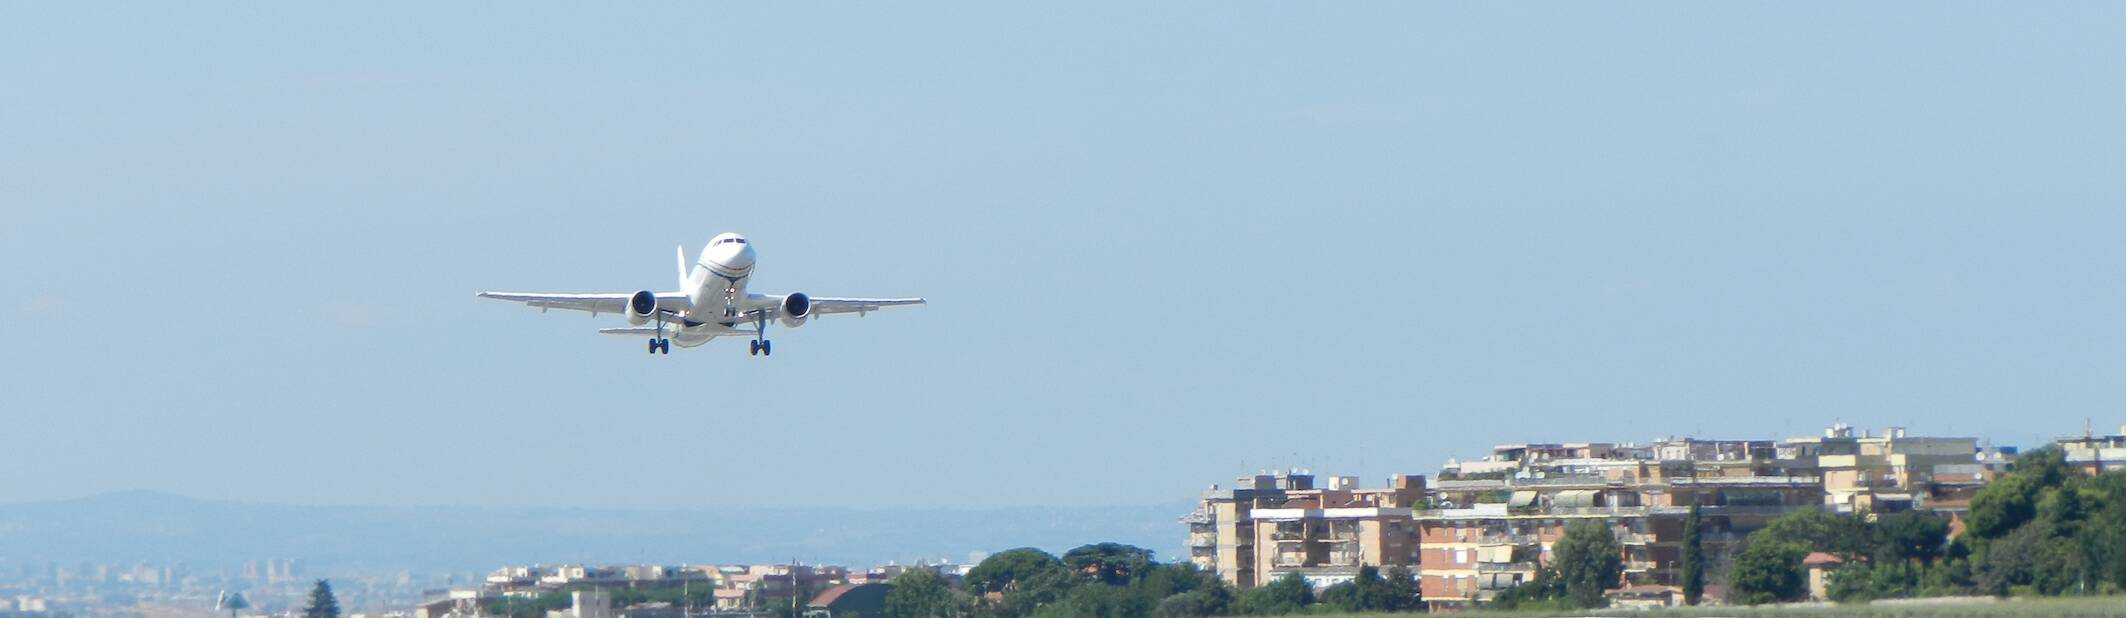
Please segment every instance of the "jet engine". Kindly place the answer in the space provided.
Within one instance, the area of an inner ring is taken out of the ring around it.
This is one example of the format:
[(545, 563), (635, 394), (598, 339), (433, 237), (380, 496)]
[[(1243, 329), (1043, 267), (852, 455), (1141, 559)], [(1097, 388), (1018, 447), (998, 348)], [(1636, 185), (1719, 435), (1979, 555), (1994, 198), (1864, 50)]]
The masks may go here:
[(626, 311), (628, 322), (632, 325), (639, 326), (648, 322), (655, 314), (658, 308), (656, 295), (648, 289), (636, 292), (630, 296)]
[(811, 305), (811, 299), (805, 293), (793, 292), (782, 299), (780, 323), (787, 328), (795, 328), (801, 326), (810, 315)]

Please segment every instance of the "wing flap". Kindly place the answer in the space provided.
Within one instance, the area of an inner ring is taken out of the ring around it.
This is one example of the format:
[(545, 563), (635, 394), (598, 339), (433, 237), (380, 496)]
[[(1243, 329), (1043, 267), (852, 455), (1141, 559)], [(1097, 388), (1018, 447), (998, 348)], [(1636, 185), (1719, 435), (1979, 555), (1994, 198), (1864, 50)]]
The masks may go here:
[(865, 313), (890, 307), (928, 304), (925, 298), (861, 298), (815, 297), (811, 299), (813, 305), (812, 312), (816, 314)]
[(597, 331), (599, 334), (629, 336), (653, 337), (657, 335), (657, 329), (650, 327), (621, 327), (619, 328), (602, 328)]
[[(602, 313), (619, 313), (624, 311), (632, 293), (536, 293), (514, 292), (480, 292), (477, 297), (520, 303), (539, 309), (562, 309), (588, 312), (594, 315)], [(656, 292), (659, 309), (672, 312), (681, 312), (690, 307), (691, 303), (685, 294), (678, 292)]]

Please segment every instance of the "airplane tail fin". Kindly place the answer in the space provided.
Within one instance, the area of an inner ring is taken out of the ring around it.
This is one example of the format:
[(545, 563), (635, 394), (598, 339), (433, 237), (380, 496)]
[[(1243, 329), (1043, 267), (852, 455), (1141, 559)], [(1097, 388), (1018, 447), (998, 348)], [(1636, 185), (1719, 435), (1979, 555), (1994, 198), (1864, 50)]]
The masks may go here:
[(677, 247), (677, 263), (678, 289), (683, 291), (687, 289), (688, 279), (688, 266), (684, 246), (682, 245)]

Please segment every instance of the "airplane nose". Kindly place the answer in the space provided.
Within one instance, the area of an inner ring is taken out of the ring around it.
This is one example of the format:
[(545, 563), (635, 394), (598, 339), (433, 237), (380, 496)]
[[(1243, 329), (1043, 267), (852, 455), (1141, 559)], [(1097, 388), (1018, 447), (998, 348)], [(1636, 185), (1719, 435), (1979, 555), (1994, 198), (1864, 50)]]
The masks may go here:
[(718, 262), (728, 268), (736, 270), (745, 270), (750, 268), (754, 265), (755, 253), (749, 244), (741, 244), (733, 243), (721, 246), (716, 257)]

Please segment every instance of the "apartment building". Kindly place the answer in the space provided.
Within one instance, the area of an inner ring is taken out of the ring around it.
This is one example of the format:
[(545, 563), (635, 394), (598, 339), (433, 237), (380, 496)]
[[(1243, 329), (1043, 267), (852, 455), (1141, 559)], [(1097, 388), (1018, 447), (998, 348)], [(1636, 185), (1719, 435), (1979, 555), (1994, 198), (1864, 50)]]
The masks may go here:
[[(2013, 457), (2013, 449), (1981, 451), (1975, 439), (1913, 437), (1894, 427), (1877, 436), (1836, 424), (1822, 435), (1782, 440), (1712, 440), (1665, 438), (1646, 444), (1588, 443), (1500, 444), (1479, 460), (1449, 462), (1429, 486), (1422, 476), (1398, 475), (1386, 489), (1360, 489), (1352, 477), (1329, 477), (1317, 488), (1314, 475), (1298, 471), (1242, 477), (1235, 489), (1212, 488), (1187, 517), (1191, 561), (1244, 588), (1296, 571), (1318, 586), (1345, 580), (1361, 565), (1388, 566), (1416, 564), (1427, 602), (1442, 608), (1470, 605), (1530, 578), (1551, 559), (1552, 546), (1575, 521), (1599, 521), (1610, 527), (1622, 547), (1626, 582), (1651, 589), (1679, 584), (1683, 523), (1693, 505), (1701, 509), (1701, 538), (1715, 570), (1745, 534), (1790, 511), (1814, 507), (1844, 510), (1960, 509), (1974, 490), (2004, 466), (1984, 456)], [(2123, 437), (2098, 448), (2126, 448)]]
[(2121, 426), (2120, 434), (2098, 435), (2086, 432), (2082, 436), (2063, 437), (2056, 441), (2061, 448), (2067, 464), (2089, 474), (2097, 474), (2126, 468), (2126, 426)]
[(1240, 477), (1233, 488), (1223, 489), (1214, 484), (1203, 493), (1195, 510), (1181, 519), (1189, 529), (1188, 543), (1191, 561), (1200, 569), (1217, 573), (1228, 583), (1241, 588), (1252, 587), (1261, 583), (1256, 576), (1255, 533), (1252, 511), (1256, 508), (1276, 508), (1285, 502), (1287, 492), (1312, 489), (1313, 476), (1294, 470), (1286, 473), (1274, 474), (1265, 473)]
[(1980, 463), (1977, 438), (1910, 437), (1902, 427), (1891, 427), (1879, 436), (1863, 433), (1856, 435), (1852, 427), (1840, 423), (1826, 429), (1822, 437), (1790, 438), (1780, 443), (1779, 458), (1799, 468), (1813, 465), (1812, 472), (1823, 479), (1826, 507), (1841, 512), (1873, 511), (1880, 512), (1924, 508), (1930, 499), (1951, 500), (1966, 498), (1988, 479), (1988, 467)]
[[(483, 588), (472, 593), (471, 599), (505, 596), (530, 597), (557, 590), (576, 592), (624, 589), (695, 587), (710, 590), (716, 611), (738, 611), (765, 605), (785, 605), (800, 595), (847, 583), (852, 576), (847, 568), (838, 566), (777, 564), (716, 566), (678, 566), (644, 565), (597, 566), (568, 564), (560, 565), (505, 566), (487, 575)], [(607, 599), (607, 607), (592, 612), (608, 616), (650, 616), (676, 609), (646, 606), (610, 608), (609, 597), (592, 596), (588, 607), (596, 608), (599, 599)], [(435, 615), (464, 610), (465, 600), (452, 597), (457, 603), (435, 604), (431, 613)]]
[[(1329, 476), (1322, 487), (1316, 487), (1316, 476), (1297, 469), (1279, 473), (1265, 473), (1239, 478), (1234, 488), (1224, 489), (1214, 485), (1201, 496), (1198, 507), (1180, 520), (1188, 527), (1190, 559), (1198, 568), (1217, 573), (1235, 587), (1253, 587), (1295, 569), (1317, 568), (1315, 577), (1328, 581), (1342, 567), (1354, 574), (1358, 565), (1415, 564), (1409, 561), (1387, 562), (1385, 557), (1402, 549), (1413, 535), (1401, 528), (1408, 519), (1408, 509), (1421, 500), (1425, 491), (1423, 475), (1395, 475), (1384, 489), (1361, 489), (1357, 477)], [(1315, 557), (1296, 557), (1294, 547), (1315, 548), (1297, 553)], [(1379, 525), (1385, 521), (1398, 521), (1394, 528)], [(1362, 536), (1369, 535), (1372, 544), (1368, 550)], [(1281, 548), (1285, 551), (1282, 560), (1274, 554)], [(1265, 518), (1256, 517), (1262, 511), (1272, 512)], [(1264, 521), (1272, 530), (1264, 533)], [(1359, 546), (1345, 548), (1347, 541)]]
[(1574, 507), (1514, 510), (1499, 502), (1470, 508), (1423, 510), (1415, 514), (1421, 545), (1420, 587), (1428, 604), (1439, 609), (1465, 606), (1533, 578), (1538, 570), (1553, 559), (1553, 545), (1563, 537), (1566, 527), (1579, 521), (1598, 521), (1610, 526), (1624, 551), (1625, 578), (1630, 581), (1672, 584), (1680, 556), (1682, 522), (1688, 511), (1686, 507), (1644, 506), (1616, 507)]
[(1343, 488), (1293, 492), (1281, 506), (1252, 509), (1255, 563), (1252, 570), (1262, 582), (1297, 572), (1318, 589), (1353, 579), (1362, 566), (1388, 567), (1417, 565), (1419, 547), (1411, 508), (1424, 493), (1423, 476), (1397, 475), (1386, 490), (1356, 490), (1356, 478), (1340, 477), (1330, 486)]

